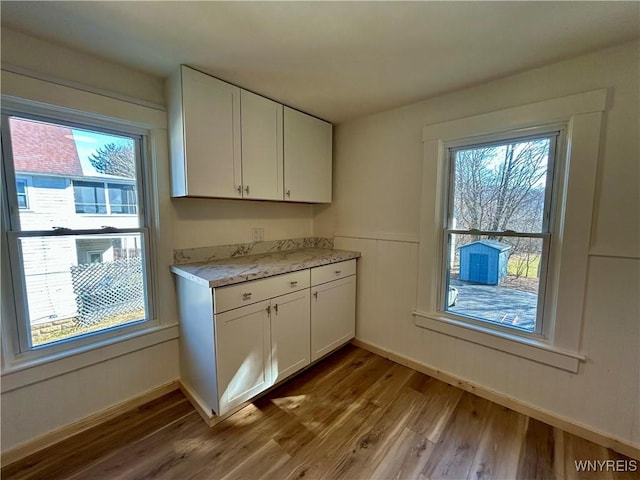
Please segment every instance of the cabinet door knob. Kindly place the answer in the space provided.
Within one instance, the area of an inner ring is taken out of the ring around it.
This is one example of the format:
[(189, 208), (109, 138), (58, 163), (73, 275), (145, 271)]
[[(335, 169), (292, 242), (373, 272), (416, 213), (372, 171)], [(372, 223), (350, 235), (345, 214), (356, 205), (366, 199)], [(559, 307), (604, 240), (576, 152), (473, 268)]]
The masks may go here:
[(276, 314), (278, 313), (278, 304), (275, 304), (274, 307), (273, 307)]
[(291, 287), (293, 287), (297, 286), (298, 282), (296, 281), (291, 281), (290, 283)]
[(248, 292), (249, 293), (243, 293), (243, 300), (247, 300), (251, 298), (252, 297), (252, 293)]
[(266, 311), (269, 316), (271, 312), (271, 306), (269, 305), (266, 307)]
[(290, 197), (291, 191), (289, 190), (286, 191), (286, 195), (289, 199)]
[(249, 193), (249, 188), (248, 184), (245, 188), (245, 191), (248, 195)]
[(237, 186), (237, 191), (240, 196), (242, 193), (242, 186), (240, 185)]
[(318, 293), (317, 291), (313, 293), (313, 295), (317, 300), (318, 296)]

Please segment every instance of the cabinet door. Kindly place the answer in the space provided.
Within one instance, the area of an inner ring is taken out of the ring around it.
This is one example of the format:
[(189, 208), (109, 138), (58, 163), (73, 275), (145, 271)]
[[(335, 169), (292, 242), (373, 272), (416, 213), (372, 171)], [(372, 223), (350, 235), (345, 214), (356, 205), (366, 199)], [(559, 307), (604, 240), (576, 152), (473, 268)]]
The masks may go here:
[(277, 383), (306, 366), (310, 364), (310, 292), (308, 288), (303, 290), (271, 299), (271, 320), (273, 383)]
[(355, 313), (356, 275), (312, 287), (311, 312), (311, 360), (314, 361), (343, 344), (355, 336)]
[(284, 180), (285, 200), (303, 202), (330, 203), (332, 194), (332, 125), (328, 123), (284, 106)]
[(240, 198), (241, 194), (239, 189), (241, 182), (240, 107), (240, 89), (234, 86), (189, 68), (182, 66), (182, 94), (185, 165), (188, 196)]
[(220, 398), (220, 415), (272, 386), (270, 352), (271, 347), (269, 317), (268, 312), (269, 300), (219, 314), (214, 317), (215, 324), (218, 394)]
[(243, 197), (248, 199), (283, 200), (283, 166), (282, 105), (242, 89), (241, 94), (242, 169)]

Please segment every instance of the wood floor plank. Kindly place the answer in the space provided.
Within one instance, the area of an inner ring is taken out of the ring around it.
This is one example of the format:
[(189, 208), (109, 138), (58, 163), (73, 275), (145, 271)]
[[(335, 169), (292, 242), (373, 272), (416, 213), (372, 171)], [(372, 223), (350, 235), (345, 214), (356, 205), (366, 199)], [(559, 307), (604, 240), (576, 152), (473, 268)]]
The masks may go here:
[(557, 479), (556, 472), (554, 465), (554, 434), (553, 427), (533, 419), (529, 419), (523, 445), (522, 445), (517, 477), (522, 479), (541, 480), (552, 480)]
[(424, 435), (430, 442), (437, 443), (444, 429), (463, 394), (462, 390), (435, 379), (422, 374), (419, 374), (411, 384), (411, 388), (425, 396), (426, 402), (420, 413), (408, 427), (415, 432)]
[(491, 402), (465, 392), (455, 409), (448, 424), (423, 472), (424, 477), (431, 479), (456, 479), (467, 478), (473, 463), (477, 449), (487, 422), (487, 416)]
[(523, 415), (504, 407), (491, 403), (489, 411), (489, 419), (481, 439), (469, 474), (471, 478), (479, 479), (509, 479), (516, 478), (521, 448), (527, 425), (527, 418)]
[(408, 428), (404, 428), (397, 437), (391, 449), (384, 454), (369, 478), (373, 480), (392, 480), (417, 479), (420, 475), (435, 448), (435, 444), (431, 442), (423, 435), (421, 435)]
[[(145, 405), (123, 414), (99, 426), (82, 433), (83, 442), (79, 445), (76, 437), (72, 437), (11, 465), (2, 471), (2, 478), (39, 479), (45, 477), (54, 478), (69, 475), (81, 469), (87, 464), (97, 461), (101, 458), (110, 454), (116, 446), (126, 445), (141, 437), (152, 433), (171, 421), (182, 417), (193, 411), (193, 407), (180, 392), (176, 391), (168, 394)], [(66, 462), (60, 462), (58, 458), (65, 458)], [(126, 424), (126, 429), (121, 428)]]
[[(638, 479), (637, 462), (635, 471), (616, 471), (611, 466), (632, 468), (634, 464), (631, 459), (522, 415), (361, 349), (348, 346), (209, 429), (181, 392), (175, 392), (106, 423), (99, 428), (85, 432), (2, 469), (2, 478), (14, 480), (30, 479), (65, 480), (172, 479), (176, 480), (258, 479), (281, 480), (303, 479), (342, 480), (511, 479), (578, 480), (594, 478), (616, 480)], [(599, 471), (577, 472), (574, 460), (600, 461)]]

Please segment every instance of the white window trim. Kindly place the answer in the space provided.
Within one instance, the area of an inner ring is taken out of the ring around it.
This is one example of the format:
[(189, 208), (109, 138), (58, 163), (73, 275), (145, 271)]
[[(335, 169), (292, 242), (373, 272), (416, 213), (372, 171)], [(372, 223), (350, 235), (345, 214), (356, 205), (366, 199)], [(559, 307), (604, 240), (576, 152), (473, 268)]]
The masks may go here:
[[(422, 188), (419, 258), (418, 290), (414, 315), (418, 326), (576, 373), (580, 363), (586, 359), (580, 352), (584, 300), (587, 277), (587, 263), (590, 239), (600, 142), (602, 115), (606, 108), (607, 91), (602, 89), (428, 126), (423, 129), (424, 154)], [(560, 200), (557, 231), (555, 235), (550, 268), (552, 272), (552, 290), (547, 293), (552, 308), (545, 318), (545, 329), (543, 336), (537, 338), (464, 322), (438, 311), (439, 296), (441, 243), (444, 214), (443, 203), (447, 185), (447, 144), (470, 138), (518, 131), (553, 124), (566, 124), (566, 149), (559, 148), (557, 160), (565, 165), (565, 171), (558, 175), (556, 183), (563, 182), (563, 196)]]
[[(154, 219), (149, 240), (155, 243), (155, 258), (151, 259), (154, 264), (158, 304), (157, 323), (141, 329), (134, 329), (125, 334), (98, 340), (90, 344), (40, 356), (20, 355), (14, 341), (17, 337), (14, 307), (11, 302), (1, 302), (2, 322), (1, 389), (3, 393), (165, 342), (177, 339), (179, 335), (173, 281), (169, 269), (172, 256), (172, 245), (168, 235), (160, 236), (160, 226), (170, 224), (171, 214), (170, 199), (160, 194), (169, 190), (167, 128), (165, 112), (102, 95), (21, 75), (2, 70), (2, 108), (37, 114), (46, 114), (46, 110), (62, 120), (75, 121), (79, 115), (83, 118), (91, 118), (92, 125), (110, 127), (115, 122), (148, 134), (148, 145), (144, 146), (151, 156), (149, 181), (153, 183), (152, 198), (146, 199), (155, 206)], [(0, 250), (2, 257), (0, 264), (4, 281), (9, 266), (6, 244), (3, 238)], [(2, 292), (13, 299), (12, 286), (2, 283)]]

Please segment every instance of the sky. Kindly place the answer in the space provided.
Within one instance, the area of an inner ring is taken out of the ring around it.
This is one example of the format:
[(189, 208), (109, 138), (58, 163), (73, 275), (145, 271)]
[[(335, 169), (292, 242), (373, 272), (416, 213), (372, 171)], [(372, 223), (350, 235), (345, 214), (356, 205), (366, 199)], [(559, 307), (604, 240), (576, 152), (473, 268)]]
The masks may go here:
[(72, 130), (76, 147), (84, 175), (89, 176), (102, 176), (95, 169), (88, 158), (102, 147), (110, 143), (132, 142), (134, 141), (126, 137), (99, 133), (78, 129)]

